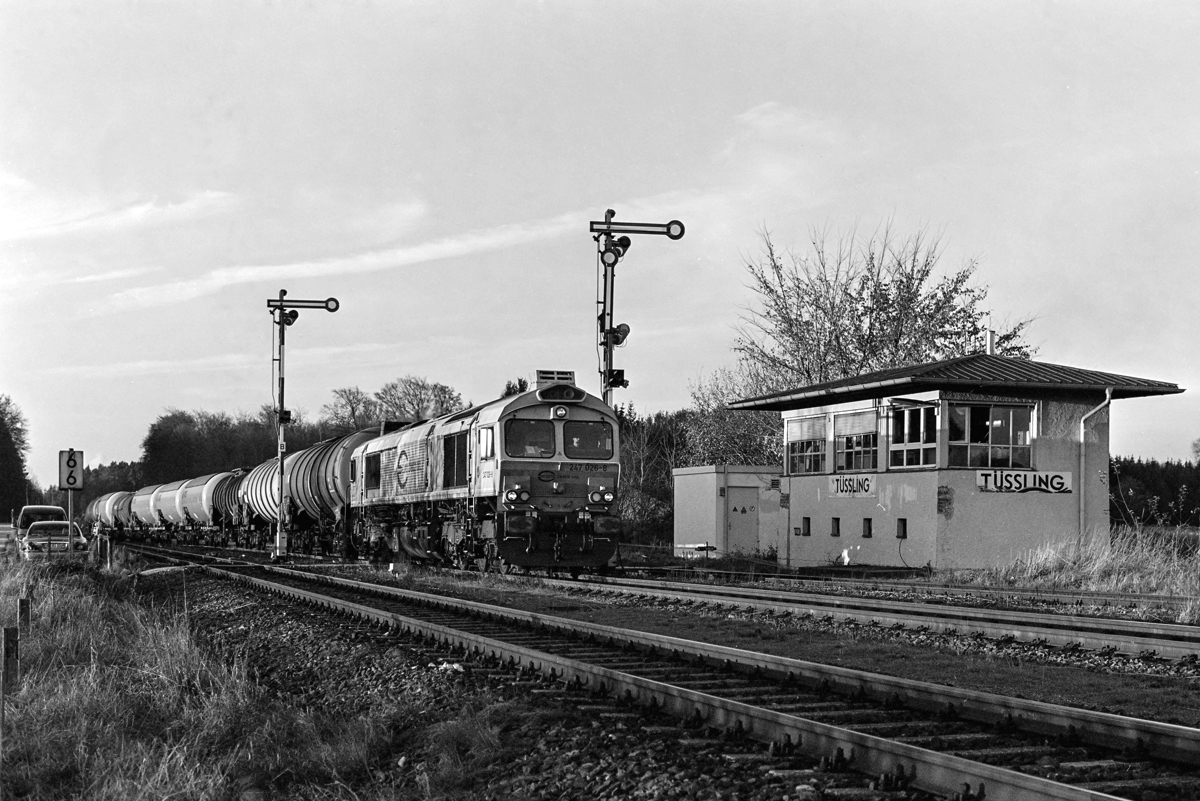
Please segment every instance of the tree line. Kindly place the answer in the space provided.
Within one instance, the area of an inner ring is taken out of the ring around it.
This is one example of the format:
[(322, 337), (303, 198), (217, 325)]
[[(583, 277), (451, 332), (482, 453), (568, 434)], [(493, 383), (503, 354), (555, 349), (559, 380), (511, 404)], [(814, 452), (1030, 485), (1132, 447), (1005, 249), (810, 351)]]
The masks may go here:
[(1191, 462), (1144, 460), (1129, 456), (1113, 458), (1110, 462), (1110, 519), (1113, 525), (1178, 527), (1183, 526), (1200, 526), (1200, 439), (1193, 443), (1193, 453), (1197, 458)]

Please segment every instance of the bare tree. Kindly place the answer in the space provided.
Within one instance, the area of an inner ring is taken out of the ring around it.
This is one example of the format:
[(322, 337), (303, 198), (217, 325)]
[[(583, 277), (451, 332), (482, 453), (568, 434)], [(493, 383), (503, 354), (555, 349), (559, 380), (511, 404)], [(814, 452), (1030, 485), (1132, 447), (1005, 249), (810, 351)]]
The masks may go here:
[(731, 401), (768, 392), (760, 378), (746, 370), (744, 362), (735, 369), (722, 368), (690, 387), (692, 406), (682, 423), (687, 464), (692, 466), (714, 464), (782, 465), (782, 430), (778, 412), (733, 411), (725, 407)]
[[(935, 278), (941, 251), (939, 241), (920, 232), (900, 240), (886, 225), (881, 232), (864, 239), (851, 234), (830, 242), (822, 231), (811, 235), (812, 253), (803, 257), (789, 254), (788, 264), (776, 250), (767, 231), (762, 233), (764, 251), (760, 259), (746, 264), (759, 305), (744, 317), (734, 349), (742, 357), (744, 376), (765, 392), (820, 383), (888, 368), (940, 360), (980, 352), (988, 323), (987, 288), (971, 284), (978, 263), (971, 261), (953, 273)], [(997, 354), (1030, 359), (1033, 349), (1022, 338), (1032, 318), (1025, 318), (997, 333)]]
[(378, 424), (381, 410), (379, 402), (356, 386), (333, 390), (334, 401), (321, 407), (322, 421), (335, 431), (354, 431)]
[(460, 394), (452, 388), (443, 384), (428, 381), (424, 378), (408, 375), (384, 385), (374, 396), (382, 415), (388, 419), (405, 420), (428, 419), (460, 410), (465, 407)]

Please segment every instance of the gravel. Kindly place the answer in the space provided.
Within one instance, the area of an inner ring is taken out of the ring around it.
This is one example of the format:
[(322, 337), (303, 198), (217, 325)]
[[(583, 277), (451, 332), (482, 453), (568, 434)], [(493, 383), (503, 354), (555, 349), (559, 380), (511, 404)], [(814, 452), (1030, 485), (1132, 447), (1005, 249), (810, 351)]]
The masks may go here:
[[(760, 743), (726, 741), (722, 732), (685, 730), (676, 721), (563, 690), (540, 679), (462, 660), (458, 655), (195, 572), (168, 571), (140, 577), (139, 592), (147, 602), (183, 609), (186, 584), (186, 610), (197, 639), (229, 659), (244, 659), (253, 677), (272, 697), (314, 713), (352, 717), (392, 709), (407, 727), (389, 753), (379, 754), (368, 776), (354, 784), (316, 788), (264, 777), (242, 781), (234, 797), (244, 801), (272, 798), (353, 798), (359, 800), (401, 797), (444, 799), (711, 799), (814, 799), (839, 786), (861, 787), (860, 777), (824, 770), (803, 756), (771, 757)], [(909, 798), (908, 793), (867, 793), (861, 798)]]

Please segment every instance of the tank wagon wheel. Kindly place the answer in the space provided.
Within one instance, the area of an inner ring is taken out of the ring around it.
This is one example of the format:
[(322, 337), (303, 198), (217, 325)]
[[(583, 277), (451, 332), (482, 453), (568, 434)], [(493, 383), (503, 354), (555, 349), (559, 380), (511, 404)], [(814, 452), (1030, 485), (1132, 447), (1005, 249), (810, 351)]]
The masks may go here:
[(507, 574), (512, 572), (512, 565), (501, 557), (496, 556), (494, 557), (484, 557), (479, 560), (481, 563), (481, 572), (495, 572), (501, 574)]

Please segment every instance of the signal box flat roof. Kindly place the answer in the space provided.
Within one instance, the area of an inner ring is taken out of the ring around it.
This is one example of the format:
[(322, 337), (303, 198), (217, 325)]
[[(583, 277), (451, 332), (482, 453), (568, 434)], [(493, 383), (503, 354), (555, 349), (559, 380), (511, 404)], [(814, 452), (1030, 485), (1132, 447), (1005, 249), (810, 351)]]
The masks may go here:
[(1112, 388), (1114, 399), (1182, 393), (1183, 389), (1176, 384), (1040, 362), (986, 354), (975, 354), (936, 362), (891, 369), (731, 402), (726, 408), (737, 410), (765, 410), (784, 411), (933, 390), (1016, 392), (1039, 395), (1065, 392), (1090, 393)]

